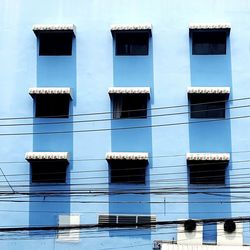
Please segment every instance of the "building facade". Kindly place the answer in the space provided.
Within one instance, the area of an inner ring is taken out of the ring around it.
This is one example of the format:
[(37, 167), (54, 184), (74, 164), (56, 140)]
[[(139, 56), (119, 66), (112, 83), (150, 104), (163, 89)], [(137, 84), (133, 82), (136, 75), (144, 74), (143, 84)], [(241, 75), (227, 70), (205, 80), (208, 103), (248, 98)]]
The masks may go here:
[[(180, 244), (183, 249), (195, 245), (202, 248), (204, 244), (214, 244), (209, 248), (222, 248), (226, 245), (236, 245), (241, 248), (249, 243), (249, 177), (250, 137), (248, 128), (250, 111), (249, 107), (250, 89), (247, 84), (250, 79), (249, 65), (250, 2), (229, 0), (186, 1), (182, 0), (114, 0), (104, 1), (66, 0), (42, 1), (20, 0), (1, 0), (0, 5), (1, 14), (0, 60), (1, 90), (0, 121), (1, 159), (0, 163), (1, 197), (0, 213), (1, 249), (99, 249), (175, 249)], [(229, 229), (225, 229), (225, 222), (229, 223)]]

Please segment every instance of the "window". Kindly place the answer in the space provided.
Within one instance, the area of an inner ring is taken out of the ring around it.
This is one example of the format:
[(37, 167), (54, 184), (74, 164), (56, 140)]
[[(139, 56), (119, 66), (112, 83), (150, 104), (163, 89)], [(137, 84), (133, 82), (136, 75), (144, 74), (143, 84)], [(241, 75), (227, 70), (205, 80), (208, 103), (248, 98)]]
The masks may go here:
[(145, 228), (155, 228), (156, 226), (156, 216), (138, 215), (99, 215), (99, 220), (98, 222), (99, 226), (112, 227), (124, 227)]
[(218, 24), (219, 23), (215, 24), (191, 24), (189, 27), (190, 32), (192, 39), (192, 54), (195, 55), (221, 55), (226, 54), (226, 45), (227, 37), (230, 32), (230, 24), (226, 23)]
[(50, 33), (41, 33), (39, 39), (39, 55), (45, 56), (62, 55), (71, 55), (72, 53), (72, 40), (73, 36), (72, 33), (58, 32), (60, 33), (54, 33), (48, 32)]
[(146, 168), (147, 163), (143, 161), (123, 160), (118, 160), (116, 161), (112, 161), (108, 164), (110, 165), (111, 183), (117, 183), (136, 184), (144, 184), (145, 182)]
[(192, 35), (192, 54), (195, 55), (215, 55), (226, 54), (226, 44), (227, 32), (223, 31), (204, 31), (200, 32), (193, 32)]
[(62, 118), (67, 118), (69, 114), (69, 103), (70, 99), (68, 95), (37, 95), (36, 98), (36, 109), (35, 116), (38, 117), (51, 118), (55, 117)]
[(38, 38), (39, 38), (39, 55), (44, 56), (67, 56), (72, 54), (72, 40), (74, 36), (75, 25), (33, 25), (33, 30)]
[(116, 34), (116, 55), (142, 55), (148, 55), (148, 47), (149, 37), (148, 33), (118, 33), (120, 34)]
[(114, 152), (110, 153), (107, 153), (106, 158), (109, 164), (110, 168), (110, 176), (111, 183), (136, 184), (145, 184), (146, 171), (146, 167), (148, 164), (148, 154), (146, 153), (125, 153), (121, 152), (117, 153), (118, 152), (112, 153)]
[(31, 179), (32, 183), (66, 183), (66, 177), (67, 167), (69, 163), (68, 160), (68, 153), (60, 152), (31, 152), (26, 154), (26, 160), (30, 162), (31, 168)]
[(149, 97), (150, 91), (151, 90), (147, 87), (115, 87), (109, 89), (109, 93), (111, 96), (112, 101), (113, 105), (113, 118), (115, 119), (126, 118), (146, 118), (147, 116), (147, 105)]
[(70, 89), (71, 88), (31, 88), (29, 92), (32, 97), (34, 98), (35, 102), (35, 115), (36, 117), (45, 118), (67, 118), (69, 115), (69, 106), (71, 98)]
[(189, 168), (190, 184), (225, 184), (225, 172), (229, 162), (229, 154), (208, 154), (202, 153), (200, 154), (188, 154), (187, 159), (187, 164)]
[(111, 27), (111, 31), (114, 38), (115, 39), (116, 55), (121, 56), (145, 55), (148, 55), (149, 47), (149, 38), (151, 35), (151, 30), (152, 28), (150, 24), (145, 24), (141, 25), (114, 25)]
[(221, 96), (215, 95), (199, 95), (201, 96), (196, 96), (191, 98), (190, 100), (191, 118), (225, 118), (225, 107), (226, 97), (223, 101)]
[(126, 216), (118, 216), (117, 219), (117, 224), (120, 225), (133, 225), (135, 228), (136, 226), (137, 221), (136, 218), (137, 220), (136, 216), (128, 215)]
[(120, 94), (122, 95), (114, 95), (113, 98), (113, 118), (117, 119), (122, 118), (146, 118), (147, 116), (147, 96), (143, 95), (126, 95)]
[(149, 227), (154, 228), (157, 226), (155, 225), (150, 225), (150, 226), (146, 224), (155, 223), (156, 223), (156, 217), (154, 216), (138, 216), (137, 219), (137, 223), (140, 224), (136, 227), (139, 228), (147, 228)]
[(66, 172), (68, 163), (57, 160), (58, 161), (51, 161), (46, 160), (42, 161), (35, 162), (37, 161), (35, 161), (31, 163), (32, 169), (32, 183), (65, 183), (66, 181)]
[(228, 163), (229, 162), (225, 162), (221, 161), (222, 162), (214, 161), (196, 161), (194, 162), (190, 162), (188, 163), (190, 174), (190, 184), (225, 184), (225, 169)]
[(189, 97), (190, 105), (190, 117), (193, 118), (225, 118), (226, 101), (227, 101), (229, 96), (230, 90), (229, 88), (198, 88), (193, 87), (195, 88), (189, 88), (188, 97)]

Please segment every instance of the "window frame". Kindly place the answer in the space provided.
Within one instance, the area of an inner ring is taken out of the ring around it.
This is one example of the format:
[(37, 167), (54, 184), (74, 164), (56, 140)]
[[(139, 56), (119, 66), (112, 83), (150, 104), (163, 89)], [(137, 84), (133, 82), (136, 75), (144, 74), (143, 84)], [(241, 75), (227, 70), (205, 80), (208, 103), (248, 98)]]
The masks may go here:
[[(32, 184), (66, 184), (67, 182), (67, 175), (69, 162), (65, 160), (44, 160), (38, 159), (40, 160), (29, 160), (30, 166), (30, 170), (31, 178), (30, 180)], [(43, 180), (38, 178), (38, 180), (34, 180), (34, 171), (36, 175), (40, 175), (37, 177), (41, 177), (41, 175), (45, 175), (45, 179), (47, 176), (54, 175), (55, 177), (52, 178), (51, 181), (48, 179)], [(58, 180), (57, 182), (56, 175), (58, 170), (60, 174), (59, 182)], [(39, 169), (42, 170), (44, 169), (42, 165), (46, 165), (45, 172), (43, 171), (39, 171)], [(50, 171), (46, 172), (48, 168), (49, 170)], [(54, 164), (58, 164), (55, 167)], [(36, 172), (34, 170), (36, 167)], [(55, 173), (53, 173), (54, 171), (55, 169)]]
[(73, 42), (74, 35), (73, 32), (69, 31), (45, 31), (39, 33), (39, 56), (72, 56)]
[(192, 30), (191, 36), (192, 42), (192, 55), (226, 55), (227, 53), (227, 46), (228, 30), (226, 29), (199, 29), (195, 30)]
[(193, 119), (225, 119), (226, 117), (226, 104), (228, 100), (229, 94), (230, 93), (222, 94), (212, 94), (208, 93), (204, 94), (205, 93), (196, 94), (198, 93), (192, 94), (188, 93), (189, 104), (190, 118)]
[[(189, 179), (189, 184), (192, 185), (226, 185), (226, 172), (229, 161), (227, 160), (219, 160), (221, 161), (215, 160), (187, 160), (188, 171)], [(216, 177), (216, 173), (218, 173), (220, 177)], [(204, 176), (202, 176), (202, 172), (204, 172)], [(196, 180), (196, 178), (198, 178), (201, 180)]]
[[(68, 118), (70, 114), (70, 103), (71, 99), (70, 95), (66, 94), (38, 94), (34, 96), (35, 108), (35, 117), (38, 118)], [(51, 105), (52, 109), (52, 110), (48, 111), (50, 110), (48, 109)], [(62, 113), (60, 112), (58, 111), (62, 111)]]
[[(124, 93), (126, 94), (120, 93), (122, 94), (114, 94), (111, 96), (112, 104), (112, 118), (115, 119), (146, 119), (148, 116), (148, 111), (147, 113), (148, 108), (149, 96), (148, 94), (132, 94)], [(118, 109), (120, 105), (121, 110), (118, 110)]]
[[(150, 223), (157, 222), (157, 219), (155, 215), (147, 215), (129, 214), (99, 214), (98, 219), (98, 223), (99, 227), (102, 226), (102, 227), (109, 224), (112, 224), (112, 226), (117, 228), (121, 227), (126, 228), (126, 227), (125, 223), (120, 223), (121, 224), (123, 224), (123, 226), (119, 225), (119, 216), (120, 217), (124, 217), (122, 218), (129, 217), (134, 217), (135, 219), (135, 223), (138, 224), (140, 220), (145, 220), (145, 218), (150, 220), (149, 224)], [(128, 227), (138, 229), (136, 228), (145, 229), (149, 229), (151, 230), (156, 229), (156, 225), (147, 225), (149, 226), (143, 225), (137, 225), (135, 226), (126, 226)], [(111, 221), (115, 221), (114, 223), (110, 223), (108, 219), (112, 217), (113, 217), (113, 220)], [(101, 217), (104, 218), (105, 216), (105, 222), (101, 223)]]
[(115, 39), (115, 55), (118, 56), (148, 56), (149, 54), (149, 47), (150, 35), (148, 31), (143, 31), (137, 30), (135, 31), (122, 31), (116, 32), (114, 39)]
[[(145, 185), (146, 183), (148, 160), (128, 160), (126, 159), (122, 160), (119, 159), (115, 160), (108, 160), (109, 168), (109, 176), (110, 184), (127, 185)], [(132, 164), (132, 166), (127, 167), (127, 164)], [(120, 173), (121, 171), (125, 173), (121, 174)], [(115, 175), (115, 172), (119, 173)], [(124, 169), (124, 165), (126, 166)], [(127, 173), (129, 172), (130, 174)]]

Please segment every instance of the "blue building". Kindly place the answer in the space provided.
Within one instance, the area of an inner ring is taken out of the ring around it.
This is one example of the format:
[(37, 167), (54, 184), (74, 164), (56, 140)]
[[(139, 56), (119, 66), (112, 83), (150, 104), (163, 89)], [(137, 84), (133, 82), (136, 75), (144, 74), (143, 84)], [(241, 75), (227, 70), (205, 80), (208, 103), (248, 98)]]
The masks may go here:
[(0, 5), (1, 14), (0, 23), (1, 34), (0, 41), (1, 78), (0, 133), (1, 146), (0, 175), (1, 186), (0, 213), (0, 249), (52, 249), (56, 250), (73, 249), (174, 249), (204, 248), (204, 244), (211, 244), (207, 248), (225, 248), (234, 245), (240, 248), (248, 248), (249, 240), (250, 193), (249, 178), (250, 137), (248, 127), (249, 121), (250, 75), (249, 69), (250, 5), (248, 0), (235, 1), (229, 0), (186, 1), (182, 0), (114, 0), (104, 1), (66, 0), (42, 1), (20, 0), (1, 0)]

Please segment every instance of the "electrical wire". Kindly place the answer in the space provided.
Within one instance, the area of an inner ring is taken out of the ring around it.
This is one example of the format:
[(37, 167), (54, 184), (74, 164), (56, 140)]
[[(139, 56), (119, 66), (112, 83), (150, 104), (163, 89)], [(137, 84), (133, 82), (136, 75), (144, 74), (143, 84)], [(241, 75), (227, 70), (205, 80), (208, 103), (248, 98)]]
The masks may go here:
[[(4, 209), (0, 209), (0, 214), (1, 212), (4, 213), (26, 213), (30, 214), (33, 213), (39, 213), (57, 214), (61, 214), (65, 213), (65, 211), (57, 210), (30, 210), (32, 209), (26, 210), (20, 210)], [(103, 212), (101, 213), (107, 214), (108, 212), (98, 210), (100, 211), (96, 211), (90, 210), (92, 211), (78, 210), (74, 210), (70, 212), (73, 214), (97, 214)], [(206, 211), (206, 214), (232, 214), (232, 212), (222, 211)], [(169, 211), (168, 210), (167, 215), (185, 215), (190, 212), (175, 212)], [(166, 213), (162, 212), (155, 212), (152, 214), (157, 215), (165, 215), (166, 217)], [(196, 211), (192, 214), (204, 214), (204, 211), (194, 210)], [(233, 211), (233, 214), (242, 214), (243, 212), (243, 211)], [(244, 211), (244, 212), (245, 215), (249, 214), (250, 217), (250, 212), (248, 212)], [(142, 213), (141, 216), (148, 216), (148, 214), (146, 214)]]
[[(158, 232), (157, 233), (155, 229), (151, 229), (151, 231), (146, 233), (134, 233), (136, 232), (138, 228), (115, 228), (117, 229), (108, 228), (108, 230), (103, 231), (99, 229), (94, 231), (88, 229), (87, 231), (83, 229), (79, 231), (74, 230), (74, 231), (70, 233), (74, 235), (79, 235), (79, 239), (86, 238), (84, 239), (111, 237), (108, 235), (94, 235), (93, 234), (99, 233), (98, 234), (105, 232), (105, 231), (113, 233), (112, 232), (114, 231), (115, 235), (113, 236), (120, 237), (129, 237), (133, 236), (137, 237), (140, 236), (163, 235), (161, 234), (167, 235), (171, 235), (176, 234), (176, 231), (172, 231)], [(56, 230), (52, 231), (53, 234), (51, 234), (51, 229), (50, 232), (42, 231), (32, 232), (32, 236), (31, 234), (27, 235), (27, 234), (23, 235), (24, 236), (28, 236), (27, 238), (23, 238), (22, 235), (22, 232), (8, 232), (8, 236), (11, 233), (15, 233), (14, 235), (12, 234), (12, 236), (18, 236), (17, 240), (31, 240), (35, 238), (36, 239), (41, 239), (37, 237), (41, 235), (43, 240), (46, 236), (46, 239), (53, 238), (53, 239), (57, 236), (54, 234), (58, 233), (61, 235), (67, 234), (67, 231), (64, 231), (60, 230), (60, 232)], [(159, 226), (158, 224), (157, 229), (158, 231), (162, 229), (162, 230), (167, 229), (174, 229), (176, 230), (176, 225), (163, 225)], [(131, 232), (132, 234), (133, 235), (127, 234), (118, 234), (115, 231), (122, 232), (120, 231)], [(204, 228), (203, 231), (206, 232), (214, 232), (214, 230)], [(215, 222), (205, 222), (206, 225), (210, 225), (208, 224), (214, 225)], [(218, 233), (218, 232), (222, 232), (224, 230), (217, 230), (217, 236), (222, 234)], [(5, 238), (1, 237), (0, 239), (3, 240), (7, 240), (10, 238)], [(82, 235), (87, 233), (91, 233), (92, 235), (87, 235), (89, 236)], [(140, 229), (141, 232), (141, 230), (145, 231), (145, 230), (149, 231), (149, 229)], [(179, 232), (180, 234), (185, 233), (184, 230), (183, 232)], [(3, 237), (6, 234), (2, 234)], [(197, 232), (199, 232), (198, 229)], [(11, 238), (14, 239), (16, 238)]]
[[(206, 177), (213, 177), (213, 173), (221, 173), (224, 171), (221, 169), (213, 169), (212, 173), (211, 173), (211, 169), (209, 170), (205, 170), (201, 169), (203, 170), (197, 170), (196, 169), (195, 174), (206, 174)], [(74, 180), (92, 180), (105, 179), (110, 178), (107, 176), (90, 176), (86, 177), (72, 177), (69, 179)], [(184, 175), (188, 174), (188, 170), (183, 172), (168, 172), (152, 173), (151, 172), (150, 177), (155, 176), (159, 176), (172, 174), (177, 175)], [(131, 175), (126, 174), (126, 170), (131, 170), (131, 168), (127, 168), (117, 171), (118, 174), (113, 174), (112, 177), (128, 177)], [(166, 178), (162, 180), (166, 182), (181, 181), (188, 181), (188, 178), (172, 178), (166, 179)], [(66, 173), (64, 172), (60, 172), (56, 171), (58, 172), (50, 173), (49, 181), (55, 181), (59, 180), (58, 177), (53, 178), (53, 176), (57, 176), (59, 174)], [(239, 173), (241, 174), (230, 174), (230, 176), (229, 177), (225, 177), (225, 181), (227, 179), (233, 179), (234, 176), (243, 176), (243, 179), (247, 177), (248, 176), (244, 173)], [(30, 180), (26, 179), (28, 180), (9, 180), (10, 184), (15, 183), (29, 182)], [(239, 164), (246, 163), (250, 162), (250, 160), (246, 160), (242, 161), (236, 161), (230, 163), (232, 164)], [(41, 173), (39, 174), (34, 174), (31, 176), (36, 177), (40, 177), (45, 176), (49, 173)], [(210, 167), (215, 166), (217, 166), (218, 162), (214, 162), (209, 164)], [(134, 177), (145, 177), (145, 175), (143, 174), (135, 174)], [(110, 182), (105, 183), (101, 182), (95, 182), (91, 184), (110, 184)], [(207, 166), (208, 163), (204, 162), (206, 163), (200, 163), (199, 165), (200, 167), (205, 166)], [(214, 177), (215, 179), (218, 178), (224, 177), (224, 174), (221, 174)], [(161, 166), (161, 168), (162, 168), (167, 168), (172, 167), (176, 165), (169, 165), (171, 166), (165, 165), (167, 166)], [(197, 167), (196, 163), (192, 164), (188, 164), (189, 168), (193, 166)], [(248, 168), (238, 168), (235, 170), (248, 170)], [(133, 170), (140, 170), (143, 168), (139, 167), (141, 168), (133, 168)], [(0, 182), (0, 183), (4, 183), (7, 181), (5, 180), (1, 181)], [(133, 183), (135, 181), (126, 181), (129, 183)], [(197, 179), (201, 178), (202, 179), (205, 177), (199, 177), (198, 175)], [(48, 183), (45, 183), (46, 186), (52, 184)], [(158, 181), (153, 179), (151, 182)], [(186, 164), (182, 164), (181, 166), (186, 166)], [(211, 175), (207, 175), (208, 172), (212, 174)], [(80, 172), (81, 171), (77, 172), (78, 176)], [(70, 184), (65, 184), (68, 185), (72, 185), (72, 183)], [(153, 168), (160, 168), (160, 167), (156, 167)], [(15, 175), (13, 176), (17, 176), (19, 175)], [(123, 174), (121, 173), (124, 172)]]
[[(190, 104), (174, 105), (158, 107), (142, 109), (136, 109), (124, 111), (125, 112), (130, 111), (130, 112), (134, 111), (157, 110), (167, 109), (178, 108), (193, 106), (207, 104), (213, 104), (225, 102), (233, 102), (242, 101), (250, 99), (250, 97), (241, 97), (243, 98), (228, 99), (230, 100), (222, 101), (217, 101), (203, 102), (196, 104)], [(102, 115), (116, 113), (113, 111), (105, 111), (103, 112), (94, 112), (86, 113), (72, 114), (68, 116), (70, 117), (87, 116), (98, 115)], [(37, 117), (31, 116), (24, 116), (22, 117), (0, 117), (0, 121), (3, 120), (11, 120), (30, 119), (34, 119)], [(54, 117), (60, 118), (65, 117), (65, 115), (60, 115), (58, 116), (54, 116), (50, 118), (56, 118)]]
[[(86, 170), (74, 171), (70, 171), (70, 173), (88, 173), (109, 172), (109, 169), (97, 169), (93, 170)], [(166, 158), (169, 158), (186, 157), (186, 154), (178, 154), (174, 155), (170, 155), (152, 156), (147, 157), (150, 159)], [(93, 161), (103, 161), (107, 162), (108, 161), (104, 158), (90, 158), (86, 159), (81, 159), (69, 160), (69, 162), (74, 162)], [(149, 169), (168, 168), (173, 168), (184, 167), (188, 165), (186, 164), (182, 164), (174, 165), (170, 164), (172, 165), (157, 166), (153, 166)], [(0, 164), (6, 164), (4, 165), (15, 164), (27, 164), (27, 161), (18, 161), (14, 162), (10, 161), (0, 161)], [(246, 153), (250, 153), (250, 151), (248, 150), (245, 150), (241, 151), (227, 151), (227, 153), (236, 154)], [(19, 173), (17, 174), (5, 174), (6, 177), (15, 176), (29, 176), (30, 174)], [(231, 161), (228, 163), (242, 163), (250, 161), (248, 160), (244, 160), (240, 161)], [(44, 162), (45, 160), (35, 160), (35, 162)], [(55, 160), (46, 160), (47, 163), (48, 162), (55, 162)], [(124, 168), (123, 170), (119, 170), (122, 171), (128, 170), (131, 168)], [(56, 173), (63, 173), (61, 172), (53, 172)], [(80, 167), (83, 168), (83, 166)]]
[(52, 134), (61, 134), (76, 133), (95, 132), (114, 131), (119, 130), (138, 129), (148, 128), (163, 127), (173, 126), (180, 125), (192, 124), (208, 122), (216, 122), (228, 120), (232, 120), (239, 119), (248, 118), (250, 117), (246, 115), (244, 116), (239, 116), (226, 118), (220, 119), (211, 119), (200, 121), (194, 121), (182, 122), (170, 123), (156, 124), (152, 125), (132, 126), (125, 127), (109, 128), (90, 129), (80, 130), (74, 130), (56, 131), (36, 132), (30, 132), (10, 133), (0, 133), (0, 136), (9, 136), (28, 135), (33, 135)]
[[(105, 228), (117, 228), (115, 227), (124, 228), (150, 226), (155, 226), (160, 225), (158, 226), (167, 225), (179, 225), (184, 224), (186, 220), (170, 220), (168, 221), (159, 221), (155, 222), (139, 223), (119, 223), (119, 225), (110, 223), (100, 224), (82, 224), (78, 225), (62, 226), (39, 226), (17, 227), (0, 227), (0, 232), (10, 232), (29, 231), (42, 231), (59, 230), (80, 229), (84, 229)], [(239, 222), (250, 221), (250, 217), (244, 216), (245, 217), (241, 216), (239, 217), (232, 217), (228, 218), (226, 217), (220, 218), (200, 219), (196, 219), (194, 220), (198, 223), (216, 223), (223, 222), (228, 219), (230, 219), (236, 222)]]
[[(241, 180), (250, 178), (249, 174), (242, 173), (240, 174), (232, 174), (228, 177), (224, 177), (226, 176), (224, 174), (220, 174), (215, 176), (214, 173), (218, 172), (219, 173), (224, 172), (221, 170), (214, 170), (213, 172), (203, 170), (205, 171), (195, 171), (195, 174), (206, 174), (205, 177), (203, 176), (197, 176), (195, 177), (196, 183), (194, 184), (199, 184), (196, 180), (201, 180), (200, 184), (214, 184), (216, 185), (216, 182), (212, 183), (204, 183), (204, 178), (211, 178), (212, 176), (214, 180), (222, 181), (222, 177), (223, 179), (224, 180), (232, 180), (237, 179), (241, 176)], [(185, 181), (183, 182), (189, 181), (189, 178), (163, 178), (165, 179), (161, 179), (151, 180), (150, 183), (152, 183), (164, 181), (165, 183), (180, 182)], [(111, 185), (114, 184), (146, 184), (139, 181), (136, 182), (132, 180), (131, 181), (127, 180), (123, 183), (122, 178), (126, 178), (131, 176), (129, 175), (123, 175), (115, 176), (115, 175), (111, 177), (117, 177), (121, 178), (121, 179), (120, 183), (113, 183), (111, 182), (113, 181), (106, 183)], [(40, 185), (45, 185), (53, 183), (56, 185), (56, 182), (60, 181), (62, 179), (58, 178), (50, 178), (46, 179), (45, 178), (41, 179), (41, 183), (38, 183)], [(88, 178), (82, 177), (78, 177), (76, 178), (71, 178), (71, 180), (79, 180), (98, 179), (98, 177), (92, 177)], [(152, 176), (162, 176), (172, 174), (170, 173), (164, 172), (166, 173), (152, 174), (150, 175)], [(28, 182), (31, 180), (20, 180), (16, 181), (11, 181), (11, 183), (17, 183)], [(138, 175), (133, 175), (133, 177), (139, 177), (144, 178), (145, 176), (146, 175), (142, 175), (136, 174)], [(105, 183), (92, 183), (95, 184), (107, 184)], [(103, 179), (106, 179), (110, 177), (108, 177), (103, 177)], [(36, 181), (35, 183), (34, 181), (33, 186), (37, 184)], [(7, 181), (2, 181), (0, 182), (4, 183)], [(223, 184), (223, 183), (217, 183), (218, 184), (224, 185)], [(179, 174), (183, 174), (181, 173), (176, 173)], [(13, 186), (11, 189), (12, 189), (13, 192)], [(69, 184), (72, 185), (73, 183)], [(188, 174), (187, 171), (186, 174)], [(0, 193), (1, 195), (1, 190)]]
[(39, 135), (45, 135), (60, 134), (81, 133), (102, 132), (114, 131), (129, 130), (136, 129), (157, 128), (163, 127), (178, 126), (192, 124), (211, 123), (216, 122), (220, 122), (230, 120), (245, 119), (250, 118), (250, 115), (246, 115), (242, 116), (237, 116), (228, 118), (220, 119), (212, 119), (201, 121), (178, 122), (174, 123), (166, 123), (150, 125), (134, 126), (111, 128), (90, 129), (76, 130), (53, 131), (41, 132), (30, 132), (10, 133), (0, 133), (0, 136), (18, 136)]
[[(106, 118), (104, 119), (81, 120), (67, 121), (56, 121), (48, 122), (18, 123), (4, 124), (0, 124), (0, 127), (7, 127), (26, 126), (31, 126), (50, 125), (69, 124), (83, 123), (96, 122), (116, 121), (120, 120), (117, 118)], [(249, 105), (244, 105), (232, 107), (217, 108), (209, 109), (203, 109), (191, 111), (181, 112), (167, 113), (163, 114), (147, 115), (146, 119), (147, 118), (163, 117), (170, 116), (182, 115), (193, 114), (197, 113), (198, 114), (207, 111), (224, 111), (233, 109), (248, 108), (250, 107), (250, 103)], [(123, 112), (132, 112), (141, 111), (141, 109), (137, 110), (132, 110), (120, 111)], [(209, 104), (212, 102), (207, 102), (209, 103), (195, 104), (190, 104), (191, 106)], [(145, 116), (138, 116), (135, 118), (145, 118)]]
[(123, 205), (134, 204), (138, 205), (139, 204), (155, 204), (153, 205), (160, 204), (232, 204), (237, 204), (246, 203), (246, 204), (250, 202), (250, 196), (248, 199), (240, 200), (209, 200), (205, 199), (201, 201), (133, 201), (127, 200), (117, 201), (113, 201), (87, 200), (77, 200), (73, 199), (69, 200), (43, 200), (45, 199), (40, 200), (36, 200), (28, 199), (26, 200), (22, 199), (22, 200), (15, 198), (9, 199), (9, 198), (5, 200), (1, 198), (0, 202), (5, 203), (43, 203), (50, 204), (48, 203), (59, 204), (67, 204), (69, 203), (90, 205), (93, 204), (123, 204)]
[[(164, 234), (168, 235), (169, 234), (171, 235), (176, 234), (176, 231), (168, 231), (163, 233), (158, 232), (157, 233), (155, 229), (151, 229), (151, 231), (151, 232), (138, 233), (136, 228), (128, 228), (122, 229), (124, 228), (115, 229), (109, 228), (108, 227), (108, 232), (112, 233), (116, 233), (117, 238), (122, 236), (125, 237), (129, 237), (131, 232), (132, 234), (133, 232), (133, 236), (137, 237), (140, 236)], [(53, 238), (56, 236), (51, 234), (66, 235), (69, 233), (66, 231), (61, 230), (59, 231), (55, 230), (51, 230), (48, 232), (42, 232), (36, 231), (38, 232), (32, 232), (32, 237), (43, 236), (49, 236), (49, 238)], [(95, 238), (99, 236), (99, 235), (94, 235), (89, 237), (87, 236), (81, 236), (84, 234), (88, 233), (95, 234), (99, 234), (104, 232), (107, 231), (107, 230), (103, 231), (99, 229), (98, 230), (98, 231), (89, 230), (85, 230), (81, 229), (81, 231), (73, 230), (75, 231), (71, 232), (72, 236), (76, 235), (78, 236), (79, 234), (79, 238)], [(157, 227), (157, 229), (161, 230), (168, 229), (174, 229), (176, 230), (176, 224), (173, 228), (173, 226), (169, 227), (169, 225), (162, 226), (162, 225)], [(22, 232), (15, 232), (15, 235), (12, 236), (27, 236), (27, 234), (23, 235)], [(140, 231), (149, 231), (150, 229), (143, 228), (140, 228)], [(213, 232), (213, 230), (209, 229), (204, 229), (204, 232)], [(109, 237), (110, 236), (104, 235), (100, 235), (100, 237), (103, 238)], [(117, 234), (118, 230), (123, 233), (123, 234)], [(179, 234), (183, 234), (186, 232), (182, 231), (184, 232), (179, 232)], [(205, 223), (208, 225), (214, 223)], [(198, 229), (196, 232), (201, 233)], [(125, 233), (123, 231), (127, 232), (129, 234), (124, 234)], [(218, 232), (222, 232), (222, 230), (218, 230)], [(10, 234), (10, 232), (7, 233)], [(4, 236), (4, 234), (1, 235)]]

